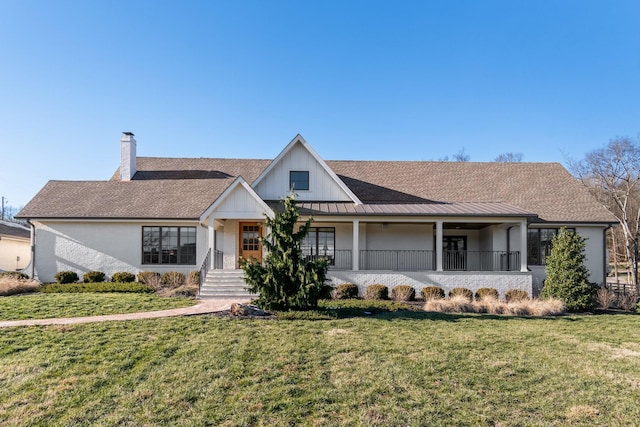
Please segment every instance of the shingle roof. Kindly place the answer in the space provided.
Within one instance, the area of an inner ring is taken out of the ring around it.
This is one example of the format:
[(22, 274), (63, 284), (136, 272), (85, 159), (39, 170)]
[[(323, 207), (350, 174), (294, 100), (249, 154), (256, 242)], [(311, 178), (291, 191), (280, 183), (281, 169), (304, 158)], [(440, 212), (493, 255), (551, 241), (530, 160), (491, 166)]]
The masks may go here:
[(24, 218), (128, 218), (197, 219), (240, 174), (250, 183), (269, 164), (269, 160), (194, 158), (156, 158), (138, 157), (137, 162), (137, 171), (132, 180), (125, 182), (118, 180), (120, 170), (117, 170), (109, 181), (49, 181), (43, 188), (24, 208), (18, 215)]
[(30, 230), (22, 225), (14, 224), (9, 223), (0, 221), (0, 235), (4, 235), (25, 238), (30, 238)]
[[(365, 205), (357, 207), (351, 205), (347, 210), (362, 214), (380, 213), (393, 214), (465, 214), (517, 215), (528, 216), (536, 213), (540, 220), (552, 222), (615, 222), (614, 218), (558, 163), (482, 163), (460, 162), (362, 161), (326, 161), (327, 165), (336, 173)], [(160, 158), (138, 157), (137, 172), (130, 182), (118, 181), (119, 171), (108, 181), (50, 181), (27, 205), (18, 215), (22, 218), (136, 218), (197, 219), (239, 175), (251, 184), (272, 161), (255, 159), (178, 158)], [(328, 205), (318, 211), (328, 213), (333, 209), (347, 209)]]
[(510, 163), (444, 162), (380, 161), (327, 161), (327, 163), (364, 203), (437, 201), (456, 202), (501, 202), (537, 214), (540, 220), (551, 222), (615, 222), (615, 218), (586, 191), (560, 163)]

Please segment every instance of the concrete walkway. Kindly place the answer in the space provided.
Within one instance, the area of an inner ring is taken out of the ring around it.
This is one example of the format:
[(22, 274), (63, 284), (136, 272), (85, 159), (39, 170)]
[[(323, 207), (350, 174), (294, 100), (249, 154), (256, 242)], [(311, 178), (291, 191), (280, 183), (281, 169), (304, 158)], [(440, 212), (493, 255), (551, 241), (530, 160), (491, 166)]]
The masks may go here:
[(107, 315), (81, 317), (63, 318), (35, 319), (7, 321), (0, 321), (0, 328), (20, 326), (28, 326), (63, 325), (98, 322), (109, 321), (116, 321), (159, 318), (166, 317), (184, 316), (204, 314), (227, 310), (229, 309), (232, 303), (247, 303), (248, 299), (228, 299), (207, 299), (199, 300), (198, 304), (188, 307), (157, 311)]

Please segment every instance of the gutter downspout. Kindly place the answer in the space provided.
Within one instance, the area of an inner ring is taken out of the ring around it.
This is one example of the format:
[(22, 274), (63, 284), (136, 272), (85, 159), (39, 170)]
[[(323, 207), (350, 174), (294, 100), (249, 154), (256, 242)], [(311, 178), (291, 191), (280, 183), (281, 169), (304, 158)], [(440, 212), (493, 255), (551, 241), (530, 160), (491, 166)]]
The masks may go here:
[(603, 278), (602, 286), (606, 287), (607, 285), (607, 281), (606, 281), (608, 273), (608, 259), (607, 236), (607, 230), (613, 227), (610, 225), (606, 227), (605, 227), (603, 231), (603, 245), (604, 249), (603, 254)]
[(30, 225), (31, 229), (31, 279), (35, 279), (35, 262), (36, 258), (35, 247), (35, 239), (36, 234), (35, 225), (28, 219), (25, 221)]

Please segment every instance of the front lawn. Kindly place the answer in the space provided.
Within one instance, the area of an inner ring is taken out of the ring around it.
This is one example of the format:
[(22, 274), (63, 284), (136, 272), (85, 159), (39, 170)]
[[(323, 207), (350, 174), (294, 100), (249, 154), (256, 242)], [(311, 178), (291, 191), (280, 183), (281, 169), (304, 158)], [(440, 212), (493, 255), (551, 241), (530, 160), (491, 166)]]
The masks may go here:
[(117, 314), (169, 309), (194, 305), (197, 301), (186, 298), (162, 298), (152, 294), (124, 293), (37, 293), (4, 297), (0, 297), (0, 320), (15, 320), (64, 317), (77, 317), (98, 315)]
[(554, 318), (525, 318), (398, 311), (326, 320), (236, 320), (207, 316), (60, 326), (0, 329), (0, 425), (204, 425), (247, 426), (316, 425), (553, 426), (636, 425), (640, 419), (640, 315), (563, 316)]

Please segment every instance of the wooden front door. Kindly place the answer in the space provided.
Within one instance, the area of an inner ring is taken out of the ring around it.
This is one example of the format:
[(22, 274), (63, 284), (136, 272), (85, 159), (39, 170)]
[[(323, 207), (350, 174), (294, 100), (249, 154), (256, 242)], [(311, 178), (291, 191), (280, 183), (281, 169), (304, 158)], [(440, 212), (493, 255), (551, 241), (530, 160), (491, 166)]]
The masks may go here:
[(239, 257), (248, 259), (253, 258), (261, 262), (262, 260), (262, 246), (260, 242), (261, 231), (262, 229), (261, 224), (257, 222), (239, 222)]

